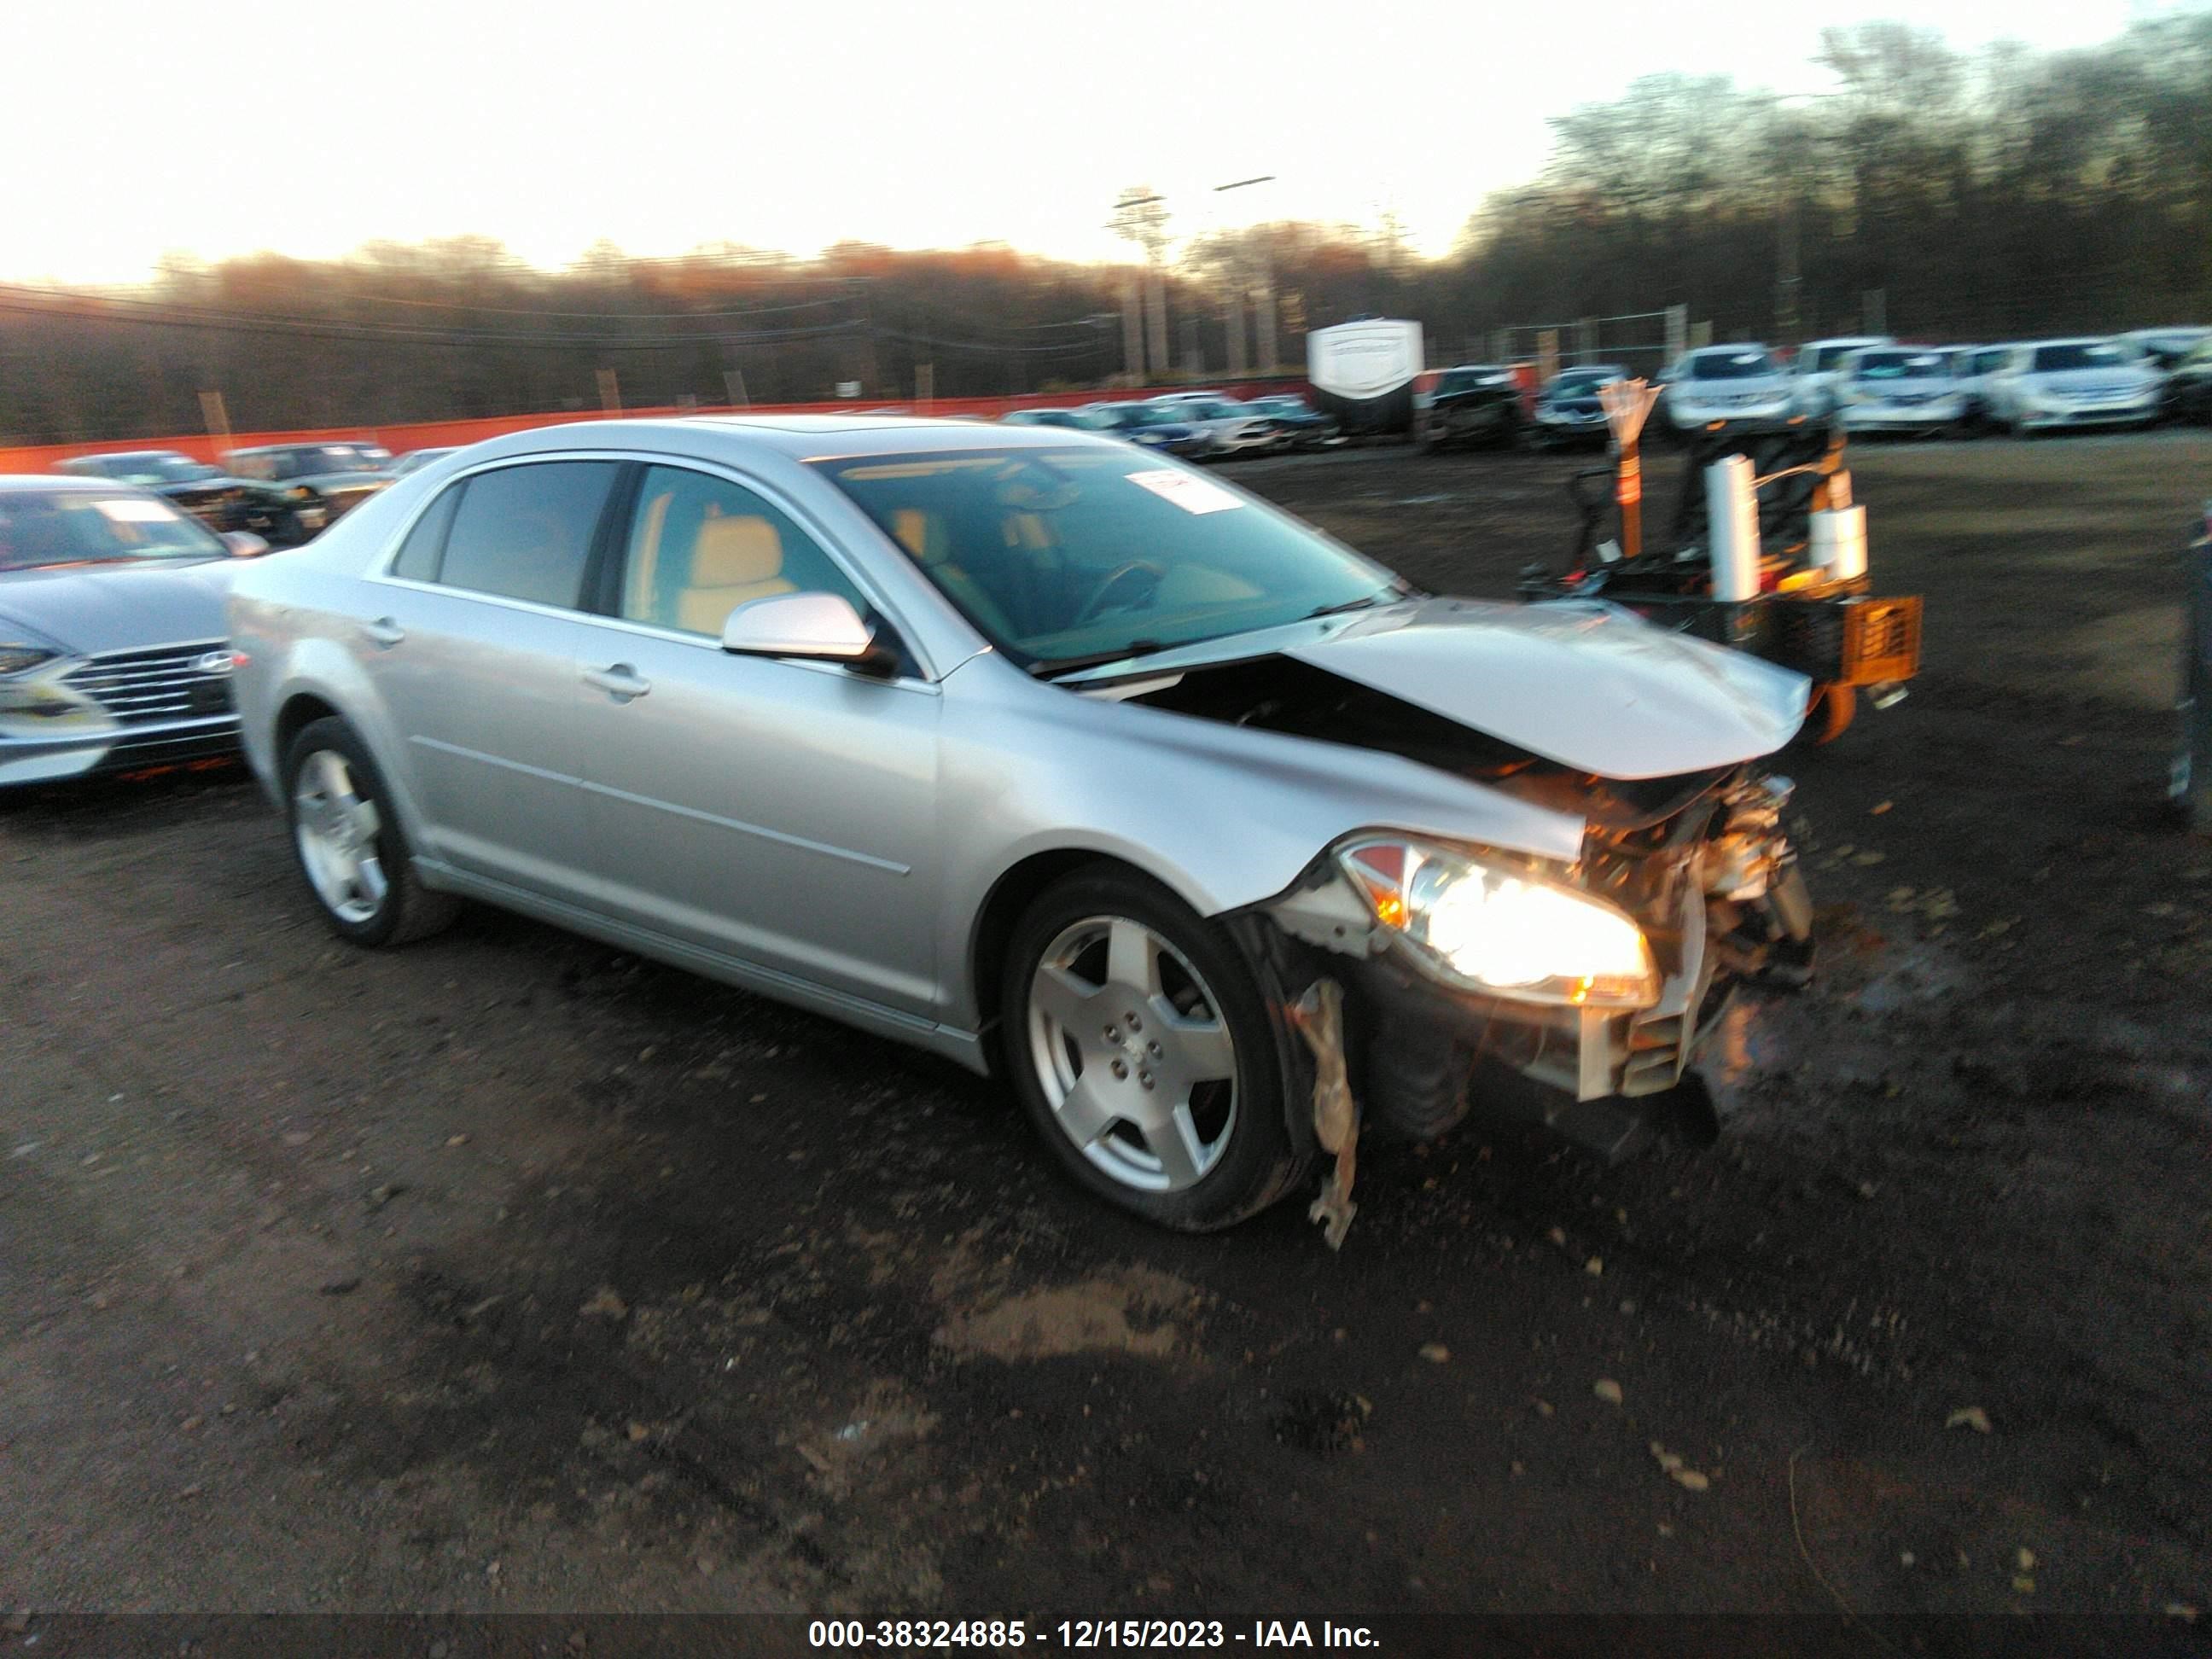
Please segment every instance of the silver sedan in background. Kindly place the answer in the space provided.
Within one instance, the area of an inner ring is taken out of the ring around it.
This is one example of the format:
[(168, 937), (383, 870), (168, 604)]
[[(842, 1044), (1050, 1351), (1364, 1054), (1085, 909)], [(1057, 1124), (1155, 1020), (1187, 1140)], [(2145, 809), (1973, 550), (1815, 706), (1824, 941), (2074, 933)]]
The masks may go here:
[(161, 496), (100, 478), (0, 476), (0, 787), (211, 761), (235, 753), (238, 744), (230, 690), (233, 658), (226, 640), (224, 599), (238, 556), (265, 553), (269, 544), (247, 531), (216, 535)]
[(1224, 1226), (1286, 1193), (1325, 1152), (1346, 1161), (1356, 1124), (1427, 1136), (1498, 1098), (1483, 1080), (1516, 1071), (1543, 1087), (1547, 1117), (1583, 1139), (1618, 1147), (1696, 1096), (1686, 1068), (1742, 975), (1802, 951), (1808, 908), (1780, 821), (1786, 787), (1758, 767), (1802, 719), (1802, 678), (1592, 605), (1508, 606), (1432, 598), (1297, 520), (1189, 466), (1086, 433), (900, 418), (767, 416), (580, 423), (482, 443), (399, 481), (306, 550), (247, 572), (230, 601), (246, 754), (288, 823), (307, 890), (340, 935), (374, 946), (432, 932), (464, 896), (496, 903), (933, 1051), (1006, 1079), (1066, 1170), (1094, 1193), (1170, 1227)]

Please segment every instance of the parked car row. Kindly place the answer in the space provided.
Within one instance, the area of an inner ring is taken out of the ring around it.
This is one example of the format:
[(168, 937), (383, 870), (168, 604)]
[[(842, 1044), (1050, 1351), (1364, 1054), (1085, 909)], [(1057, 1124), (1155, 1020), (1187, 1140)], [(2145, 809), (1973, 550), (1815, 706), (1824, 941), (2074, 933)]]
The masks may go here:
[(1000, 417), (1002, 425), (1049, 426), (1105, 433), (1147, 447), (1194, 459), (1213, 459), (1332, 447), (1343, 441), (1337, 421), (1316, 410), (1297, 394), (1272, 394), (1248, 402), (1212, 390), (1165, 393), (1149, 399), (1097, 402), (1079, 406), (1015, 410)]
[(295, 546), (308, 541), (349, 510), (406, 473), (453, 451), (448, 447), (422, 449), (395, 460), (391, 450), (372, 441), (301, 441), (244, 447), (226, 453), (224, 467), (201, 462), (175, 451), (154, 449), (96, 453), (59, 461), (52, 470), (64, 475), (104, 480), (152, 492), (177, 505), (216, 534), (246, 531), (273, 546)]
[(1711, 346), (1687, 352), (1665, 372), (1662, 430), (1680, 436), (1733, 421), (1802, 418), (1834, 419), (1849, 431), (1929, 436), (1997, 428), (2018, 435), (2070, 428), (2148, 425), (2166, 418), (2212, 421), (2212, 328), (2171, 328), (2118, 336), (2075, 336), (1985, 345), (1917, 345), (1872, 335), (1809, 341), (1787, 366), (1770, 348), (1754, 343)]

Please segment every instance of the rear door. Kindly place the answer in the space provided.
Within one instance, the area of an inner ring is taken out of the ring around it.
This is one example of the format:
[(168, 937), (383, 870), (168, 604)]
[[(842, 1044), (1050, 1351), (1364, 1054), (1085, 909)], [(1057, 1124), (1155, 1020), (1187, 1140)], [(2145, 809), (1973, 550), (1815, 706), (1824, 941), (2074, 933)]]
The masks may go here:
[(580, 669), (586, 687), (580, 723), (594, 908), (659, 934), (817, 986), (919, 1016), (934, 1015), (939, 693), (916, 672), (875, 678), (832, 664), (732, 655), (719, 647), (724, 622), (739, 604), (790, 592), (836, 592), (884, 627), (881, 607), (793, 505), (756, 481), (705, 466), (645, 465), (602, 603), (608, 614), (589, 623)]
[(375, 614), (362, 625), (360, 646), (405, 752), (431, 854), (459, 868), (542, 895), (567, 897), (580, 885), (583, 860), (580, 714), (584, 696), (575, 666), (586, 641), (580, 601), (593, 549), (608, 526), (622, 464), (612, 459), (554, 457), (495, 467), (456, 479), (418, 516), (386, 574), (374, 586)]

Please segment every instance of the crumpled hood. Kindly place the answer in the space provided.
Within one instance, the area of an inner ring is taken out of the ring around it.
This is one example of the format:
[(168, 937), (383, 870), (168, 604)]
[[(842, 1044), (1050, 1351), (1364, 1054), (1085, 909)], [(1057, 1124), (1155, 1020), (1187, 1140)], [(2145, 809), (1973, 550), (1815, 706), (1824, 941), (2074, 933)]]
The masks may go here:
[(1526, 605), (1433, 598), (1174, 649), (1066, 678), (1070, 686), (1168, 673), (1272, 654), (1285, 656), (1433, 713), (1580, 772), (1624, 780), (1669, 776), (1728, 767), (1778, 750), (1803, 723), (1810, 680), (1753, 656), (1655, 627), (1619, 605), (1588, 600)]
[(118, 563), (43, 568), (0, 573), (0, 632), (21, 627), (77, 656), (227, 639), (224, 600), (240, 562), (214, 556), (205, 561), (138, 566)]

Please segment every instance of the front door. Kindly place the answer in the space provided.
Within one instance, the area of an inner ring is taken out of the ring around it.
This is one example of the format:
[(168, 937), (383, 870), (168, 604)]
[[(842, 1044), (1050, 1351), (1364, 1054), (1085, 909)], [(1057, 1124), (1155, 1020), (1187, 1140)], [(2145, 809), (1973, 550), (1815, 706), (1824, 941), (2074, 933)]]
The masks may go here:
[(729, 611), (748, 600), (799, 591), (838, 592), (866, 614), (867, 600), (818, 542), (764, 494), (720, 475), (679, 466), (646, 466), (623, 548), (616, 615), (592, 623), (578, 675), (586, 689), (580, 733), (594, 906), (661, 934), (829, 989), (923, 1017), (934, 1015), (939, 693), (919, 678), (873, 678), (838, 666), (729, 654), (718, 643)]

